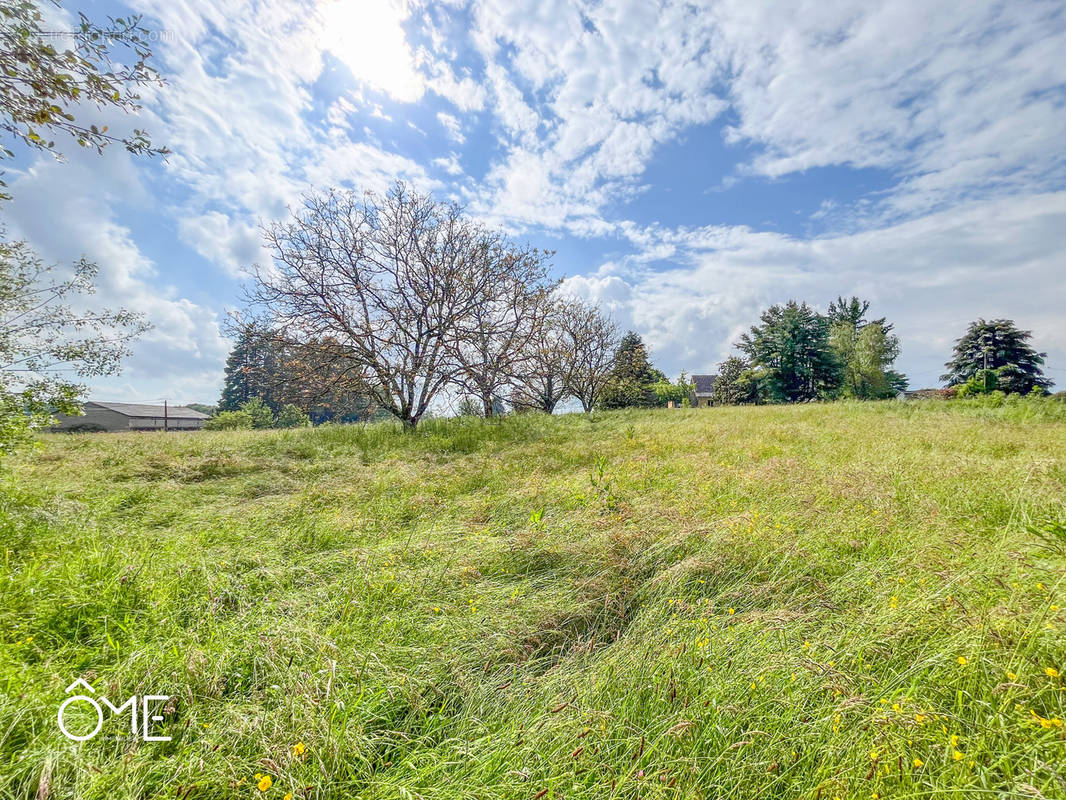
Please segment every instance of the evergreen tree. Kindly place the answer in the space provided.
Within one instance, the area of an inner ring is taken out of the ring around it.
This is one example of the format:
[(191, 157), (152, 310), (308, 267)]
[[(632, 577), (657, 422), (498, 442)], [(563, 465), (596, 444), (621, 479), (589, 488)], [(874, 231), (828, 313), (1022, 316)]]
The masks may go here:
[(735, 356), (731, 356), (721, 363), (712, 390), (712, 402), (716, 405), (735, 405), (756, 402), (755, 388), (747, 362), (742, 358)]
[(219, 411), (239, 409), (243, 404), (258, 397), (276, 414), (282, 404), (276, 397), (276, 389), (284, 379), (279, 373), (281, 360), (278, 356), (277, 349), (270, 337), (256, 325), (245, 325), (240, 328), (236, 344), (227, 359), (223, 392), (218, 407)]
[(748, 357), (752, 366), (757, 369), (760, 393), (772, 402), (795, 402), (833, 395), (840, 384), (841, 365), (829, 344), (830, 318), (816, 312), (807, 305), (790, 301), (784, 305), (774, 305), (761, 315), (762, 325), (752, 327), (749, 333), (743, 335), (737, 345)]
[(658, 398), (653, 386), (661, 381), (666, 381), (666, 376), (651, 365), (645, 345), (637, 333), (629, 331), (623, 337), (615, 353), (613, 369), (603, 393), (602, 408), (645, 407), (655, 407), (658, 403)]
[(947, 372), (940, 378), (950, 386), (965, 384), (983, 370), (996, 371), (998, 388), (1004, 392), (1026, 394), (1034, 389), (1045, 390), (1052, 384), (1044, 375), (1041, 368), (1047, 353), (1038, 353), (1029, 343), (1032, 333), (1018, 329), (1012, 320), (1002, 319), (988, 321), (980, 319), (970, 324), (965, 335), (956, 342), (953, 359), (946, 363)]

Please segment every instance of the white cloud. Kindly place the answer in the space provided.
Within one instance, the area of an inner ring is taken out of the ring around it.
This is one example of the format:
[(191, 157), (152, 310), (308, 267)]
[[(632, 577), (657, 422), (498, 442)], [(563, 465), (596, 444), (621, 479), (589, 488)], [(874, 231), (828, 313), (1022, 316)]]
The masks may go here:
[[(711, 371), (730, 352), (737, 337), (768, 305), (796, 298), (821, 308), (838, 295), (856, 294), (874, 302), (873, 311), (894, 323), (904, 345), (901, 365), (919, 385), (935, 385), (954, 341), (974, 318), (1012, 318), (1035, 333), (1034, 346), (1049, 352), (1049, 367), (1066, 369), (1066, 324), (1059, 310), (1066, 306), (1066, 282), (1051, 279), (1066, 261), (1066, 242), (1060, 234), (1066, 225), (1066, 191), (975, 203), (875, 230), (806, 240), (739, 227), (672, 229), (625, 226), (626, 235), (641, 251), (623, 264), (611, 263), (594, 275), (569, 278), (566, 287), (578, 295), (603, 302), (623, 324), (638, 328), (663, 367), (672, 373)], [(672, 264), (655, 263), (656, 249), (666, 245)]]
[[(163, 396), (184, 401), (216, 397), (220, 380), (219, 368), (229, 346), (220, 332), (218, 311), (181, 296), (171, 284), (171, 275), (146, 256), (108, 203), (98, 199), (124, 195), (132, 201), (151, 202), (129, 165), (124, 153), (107, 151), (101, 159), (91, 152), (71, 152), (69, 164), (42, 161), (11, 184), (13, 199), (5, 209), (10, 235), (28, 239), (46, 262), (58, 262), (61, 268), (84, 256), (100, 266), (96, 294), (89, 299), (92, 307), (123, 307), (144, 314), (155, 327), (137, 341), (120, 377), (90, 380), (91, 396), (114, 399), (149, 399)], [(135, 389), (116, 395), (127, 384)]]
[(462, 124), (459, 119), (452, 115), (444, 112), (439, 112), (436, 117), (446, 131), (449, 137), (458, 144), (462, 144), (465, 140), (462, 128)]
[(269, 262), (268, 254), (262, 249), (260, 231), (256, 226), (248, 224), (216, 211), (212, 211), (193, 217), (186, 217), (179, 220), (179, 231), (183, 240), (195, 248), (198, 253), (213, 263), (221, 265), (233, 276), (237, 277), (255, 263), (264, 264)]

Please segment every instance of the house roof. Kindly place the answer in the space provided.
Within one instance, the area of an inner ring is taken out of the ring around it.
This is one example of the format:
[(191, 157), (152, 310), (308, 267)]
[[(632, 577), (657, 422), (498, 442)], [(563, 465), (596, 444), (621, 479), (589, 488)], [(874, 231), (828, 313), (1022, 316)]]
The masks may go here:
[(714, 383), (718, 375), (692, 375), (691, 380), (695, 386), (694, 392), (697, 396), (702, 395), (711, 395)]
[[(164, 414), (164, 406), (160, 405), (93, 401), (85, 405), (95, 405), (130, 417), (153, 418), (162, 418)], [(166, 410), (166, 417), (174, 419), (208, 419), (210, 416), (184, 406), (169, 406)]]

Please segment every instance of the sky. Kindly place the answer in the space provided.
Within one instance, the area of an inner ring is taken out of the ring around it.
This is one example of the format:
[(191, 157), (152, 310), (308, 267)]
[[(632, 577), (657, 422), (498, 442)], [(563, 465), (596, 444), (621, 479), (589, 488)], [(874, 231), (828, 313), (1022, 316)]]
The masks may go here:
[(91, 398), (216, 403), (229, 347), (224, 322), (241, 304), (244, 269), (269, 262), (259, 226), (284, 218), (304, 192), (333, 187), (381, 191), (399, 178), (523, 242), (555, 251), (552, 268), (567, 292), (600, 303), (623, 329), (637, 330), (666, 374), (713, 372), (767, 306), (794, 298), (822, 309), (838, 295), (867, 298), (873, 317), (887, 316), (903, 343), (899, 367), (915, 388), (936, 386), (954, 341), (974, 318), (1012, 318), (1048, 353), (1046, 374), (1066, 387), (1066, 8), (1062, 0), (833, 2), (472, 0), (317, 0), (131, 0), (65, 3), (55, 19), (81, 10), (93, 19), (138, 13), (153, 32), (154, 61), (167, 84), (147, 91), (137, 117), (91, 108), (82, 113), (119, 133), (140, 127), (174, 152), (164, 161), (132, 157), (117, 147), (98, 155), (59, 139), (66, 161), (24, 151), (2, 164), (13, 200), (0, 211), (8, 235), (27, 238), (46, 260), (67, 263), (84, 255), (101, 266), (97, 304), (141, 310), (155, 327), (136, 344), (121, 376), (89, 381)]

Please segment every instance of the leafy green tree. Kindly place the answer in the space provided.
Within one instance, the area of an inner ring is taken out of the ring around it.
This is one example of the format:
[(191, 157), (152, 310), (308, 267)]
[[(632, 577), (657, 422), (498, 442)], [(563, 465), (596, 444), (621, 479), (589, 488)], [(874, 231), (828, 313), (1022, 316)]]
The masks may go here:
[(80, 259), (68, 277), (53, 277), (54, 267), (45, 265), (25, 242), (0, 242), (0, 452), (11, 452), (35, 430), (51, 425), (54, 411), (74, 415), (81, 413), (78, 401), (86, 388), (74, 379), (118, 374), (131, 342), (150, 327), (140, 315), (123, 309), (83, 310), (84, 298), (95, 291), (96, 265)]
[(891, 327), (879, 320), (854, 327), (849, 320), (833, 323), (830, 333), (829, 342), (842, 369), (840, 391), (844, 397), (860, 399), (882, 399), (894, 396), (906, 385), (906, 379), (899, 373), (891, 369), (891, 365), (898, 356), (900, 349), (898, 337), (889, 332)]
[(249, 429), (253, 429), (253, 420), (252, 415), (245, 411), (241, 410), (235, 411), (221, 411), (209, 420), (205, 421), (204, 426), (204, 430), (215, 431)]
[(252, 421), (252, 427), (257, 429), (270, 428), (274, 426), (275, 420), (275, 415), (269, 406), (260, 398), (256, 397), (244, 402), (241, 406), (239, 410), (249, 415)]
[[(0, 159), (12, 156), (14, 142), (61, 156), (51, 136), (57, 132), (70, 136), (78, 145), (100, 151), (110, 143), (121, 143), (129, 152), (140, 155), (166, 155), (166, 148), (154, 146), (145, 131), (136, 129), (126, 137), (110, 134), (107, 129), (76, 118), (89, 107), (114, 108), (130, 113), (140, 110), (138, 89), (163, 82), (151, 64), (150, 32), (141, 26), (139, 16), (109, 19), (106, 25), (95, 24), (81, 13), (74, 29), (61, 38), (45, 28), (38, 0), (7, 0), (0, 9)], [(57, 45), (68, 40), (71, 46), (59, 50)]]
[(756, 387), (751, 374), (748, 363), (740, 357), (732, 356), (721, 363), (712, 389), (711, 400), (714, 405), (736, 405), (756, 402)]
[(644, 407), (654, 407), (659, 402), (654, 388), (655, 384), (666, 381), (666, 376), (651, 365), (645, 344), (637, 333), (630, 331), (623, 336), (615, 353), (611, 375), (604, 388), (601, 404), (603, 408)]
[(840, 394), (845, 397), (861, 399), (881, 399), (891, 397), (906, 388), (906, 377), (890, 367), (900, 353), (899, 339), (891, 332), (893, 327), (882, 318), (867, 321), (866, 316), (871, 303), (853, 296), (845, 300), (842, 296), (829, 303), (828, 315), (830, 322), (830, 344), (841, 367)]
[(688, 403), (696, 385), (686, 377), (683, 371), (676, 382), (672, 383), (664, 378), (651, 386), (657, 398), (659, 405), (665, 406), (671, 401), (680, 406)]
[(311, 421), (309, 415), (297, 406), (295, 404), (287, 403), (280, 409), (276, 422), (276, 427), (281, 428), (286, 428), (307, 427), (311, 425)]
[(761, 315), (761, 325), (753, 326), (736, 345), (747, 356), (758, 377), (759, 392), (771, 402), (795, 402), (831, 396), (840, 384), (840, 363), (829, 345), (830, 320), (806, 305), (790, 301), (784, 305), (774, 305)]
[(1041, 368), (1047, 353), (1038, 353), (1029, 343), (1033, 333), (1018, 329), (1013, 320), (1001, 319), (988, 321), (980, 319), (969, 325), (967, 332), (956, 342), (952, 360), (946, 363), (947, 372), (940, 378), (950, 386), (963, 385), (984, 370), (994, 370), (1001, 392), (1027, 394), (1035, 388), (1046, 390), (1052, 382), (1044, 377)]

